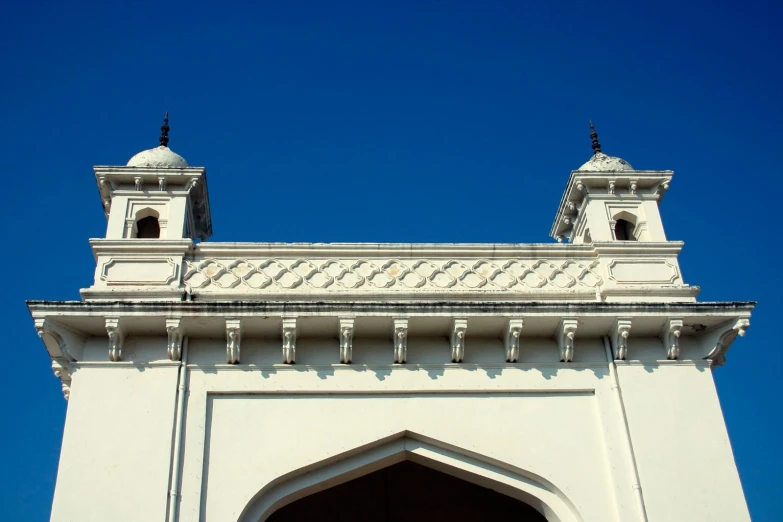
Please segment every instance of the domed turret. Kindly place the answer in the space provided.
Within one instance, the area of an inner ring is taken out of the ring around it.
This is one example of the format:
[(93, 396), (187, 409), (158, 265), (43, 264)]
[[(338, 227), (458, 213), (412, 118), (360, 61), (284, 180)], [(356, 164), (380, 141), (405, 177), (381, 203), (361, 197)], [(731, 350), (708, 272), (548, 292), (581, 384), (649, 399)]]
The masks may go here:
[(616, 171), (633, 170), (633, 167), (626, 161), (620, 158), (607, 155), (601, 152), (597, 152), (590, 160), (585, 163), (577, 170), (582, 171)]
[(183, 168), (189, 166), (185, 159), (171, 150), (166, 146), (160, 146), (155, 148), (143, 151), (135, 155), (128, 161), (127, 166), (132, 167), (145, 167), (168, 168)]
[(170, 128), (168, 124), (168, 113), (167, 111), (161, 131), (160, 146), (140, 152), (132, 157), (128, 162), (126, 166), (133, 167), (175, 168), (185, 168), (189, 166), (185, 159), (171, 150), (168, 146), (169, 139), (168, 134)]

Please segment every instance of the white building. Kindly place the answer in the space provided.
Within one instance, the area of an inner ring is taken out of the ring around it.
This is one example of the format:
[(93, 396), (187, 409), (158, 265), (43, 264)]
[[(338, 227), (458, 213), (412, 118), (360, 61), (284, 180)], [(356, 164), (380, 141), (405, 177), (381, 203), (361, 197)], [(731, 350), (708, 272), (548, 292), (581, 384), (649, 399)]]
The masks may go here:
[(125, 166), (96, 166), (94, 171), (108, 222), (106, 237), (90, 240), (96, 259), (95, 281), (78, 302), (36, 301), (27, 303), (69, 403), (51, 519), (55, 522), (366, 520), (441, 520), (741, 522), (749, 517), (712, 377), (734, 339), (748, 328), (753, 302), (697, 302), (698, 287), (685, 284), (677, 260), (684, 243), (666, 238), (658, 207), (672, 179), (673, 171), (637, 170), (623, 160), (603, 154), (593, 131), (594, 156), (570, 175), (551, 231), (560, 244), (370, 244), (208, 243), (212, 230), (206, 168), (192, 167), (168, 148), (168, 125), (164, 124), (160, 147), (136, 154)]

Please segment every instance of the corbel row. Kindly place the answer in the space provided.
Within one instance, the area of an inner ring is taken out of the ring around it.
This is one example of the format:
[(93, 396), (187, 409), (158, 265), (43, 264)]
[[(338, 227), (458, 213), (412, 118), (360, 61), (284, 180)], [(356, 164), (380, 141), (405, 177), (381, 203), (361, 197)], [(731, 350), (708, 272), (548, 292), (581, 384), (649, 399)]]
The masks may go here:
[[(58, 366), (55, 370), (66, 385), (66, 379), (70, 384), (69, 363), (81, 358), (83, 338), (57, 324), (44, 320), (36, 320), (36, 328)], [(724, 365), (726, 352), (736, 338), (744, 335), (750, 324), (747, 318), (732, 320), (708, 332), (715, 345), (707, 357), (716, 365)], [(575, 341), (578, 324), (577, 317), (565, 317), (560, 320), (555, 334), (561, 362), (572, 362), (574, 358)], [(627, 317), (618, 317), (614, 322), (609, 334), (614, 360), (627, 360), (633, 319)], [(504, 331), (505, 362), (517, 362), (519, 358), (521, 334), (525, 324), (524, 317), (507, 318)], [(667, 360), (677, 360), (680, 356), (680, 338), (684, 325), (682, 318), (668, 318), (659, 336), (665, 348)], [(464, 317), (452, 318), (450, 332), (451, 360), (454, 364), (464, 362), (468, 319)], [(351, 364), (353, 357), (354, 317), (338, 317), (339, 359), (341, 364)], [(226, 333), (226, 355), (228, 364), (240, 363), (242, 332), (242, 320), (238, 318), (228, 318), (225, 323)], [(294, 364), (296, 359), (297, 317), (282, 317), (282, 360), (284, 364)], [(105, 326), (109, 340), (109, 361), (121, 361), (125, 335), (119, 317), (106, 317)], [(394, 363), (403, 364), (407, 362), (408, 317), (394, 317), (393, 324)], [(166, 318), (167, 356), (171, 361), (181, 361), (183, 336), (180, 318)]]
[[(167, 180), (166, 176), (161, 175), (157, 176), (158, 186), (158, 191), (165, 192), (167, 188)], [(134, 176), (134, 187), (135, 191), (142, 191), (144, 185), (142, 176)], [(198, 184), (199, 178), (192, 178), (186, 183), (185, 188), (186, 191), (189, 192)]]

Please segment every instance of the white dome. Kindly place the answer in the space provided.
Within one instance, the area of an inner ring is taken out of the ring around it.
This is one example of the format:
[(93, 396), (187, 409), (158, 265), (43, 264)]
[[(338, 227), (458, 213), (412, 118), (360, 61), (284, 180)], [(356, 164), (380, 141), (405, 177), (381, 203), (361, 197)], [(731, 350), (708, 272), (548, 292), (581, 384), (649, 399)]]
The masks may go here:
[(189, 166), (185, 159), (165, 146), (158, 146), (158, 147), (140, 152), (134, 156), (128, 161), (127, 166), (134, 167), (178, 168), (183, 168)]
[(633, 170), (633, 167), (626, 161), (620, 158), (607, 155), (601, 152), (598, 152), (587, 162), (578, 169), (580, 171), (600, 171), (609, 172)]

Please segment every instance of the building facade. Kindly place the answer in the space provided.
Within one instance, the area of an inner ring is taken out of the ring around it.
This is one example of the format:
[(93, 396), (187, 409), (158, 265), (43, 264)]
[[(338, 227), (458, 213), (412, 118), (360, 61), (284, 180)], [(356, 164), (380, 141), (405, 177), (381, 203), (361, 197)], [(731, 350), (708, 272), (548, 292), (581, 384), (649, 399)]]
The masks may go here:
[(81, 291), (82, 301), (29, 301), (29, 309), (69, 402), (51, 518), (52, 522), (223, 521), (354, 520), (681, 521), (738, 522), (750, 520), (711, 372), (724, 363), (726, 350), (748, 328), (753, 302), (697, 302), (698, 288), (685, 283), (677, 261), (683, 243), (666, 238), (658, 207), (672, 180), (673, 171), (635, 170), (627, 161), (604, 154), (593, 131), (593, 157), (570, 175), (552, 228), (553, 244), (371, 244), (209, 243), (212, 230), (206, 168), (192, 166), (168, 148), (168, 124), (164, 124), (160, 146), (137, 154), (124, 166), (98, 166), (93, 169), (108, 223), (105, 237), (90, 240), (96, 261), (94, 284)]

